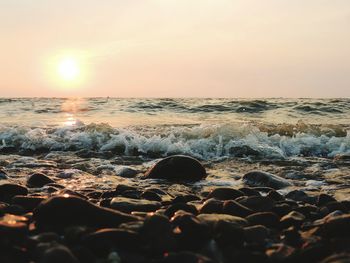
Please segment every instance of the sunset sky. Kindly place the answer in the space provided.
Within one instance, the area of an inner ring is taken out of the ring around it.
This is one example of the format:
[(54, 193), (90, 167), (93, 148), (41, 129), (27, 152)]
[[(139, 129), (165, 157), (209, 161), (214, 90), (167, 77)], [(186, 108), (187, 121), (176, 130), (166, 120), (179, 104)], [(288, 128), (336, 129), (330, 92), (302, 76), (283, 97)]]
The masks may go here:
[(113, 0), (0, 0), (0, 97), (45, 96), (83, 96), (146, 97), (350, 97), (350, 0)]

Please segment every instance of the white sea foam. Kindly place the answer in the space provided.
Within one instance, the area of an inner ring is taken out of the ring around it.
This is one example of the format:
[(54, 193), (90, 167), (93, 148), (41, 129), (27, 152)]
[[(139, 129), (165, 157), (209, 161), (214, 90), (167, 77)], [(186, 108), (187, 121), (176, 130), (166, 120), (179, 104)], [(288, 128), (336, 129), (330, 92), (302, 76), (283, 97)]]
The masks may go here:
[(172, 154), (187, 154), (204, 159), (217, 158), (227, 156), (254, 156), (274, 158), (282, 158), (294, 156), (316, 156), (333, 157), (338, 154), (350, 153), (350, 136), (349, 131), (345, 137), (338, 137), (323, 135), (318, 136), (310, 133), (298, 133), (291, 137), (277, 134), (270, 135), (266, 132), (261, 132), (257, 127), (250, 125), (227, 124), (199, 125), (191, 127), (181, 126), (156, 127), (118, 128), (114, 129), (106, 124), (95, 124), (85, 125), (81, 123), (69, 127), (49, 128), (31, 128), (23, 126), (14, 127), (0, 126), (0, 152), (13, 151), (47, 151), (90, 150), (103, 152), (110, 151), (122, 155), (149, 155), (155, 157), (166, 156)]

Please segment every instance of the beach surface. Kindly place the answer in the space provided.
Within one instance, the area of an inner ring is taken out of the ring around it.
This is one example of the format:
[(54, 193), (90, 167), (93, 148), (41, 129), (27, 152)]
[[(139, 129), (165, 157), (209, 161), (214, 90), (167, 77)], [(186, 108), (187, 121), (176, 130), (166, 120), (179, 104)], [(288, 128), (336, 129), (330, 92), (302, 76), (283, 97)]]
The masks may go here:
[(350, 192), (350, 99), (268, 99), (260, 100), (200, 99), (116, 99), (112, 98), (58, 99), (29, 98), (25, 99), (0, 99), (0, 204), (1, 262), (257, 262), (342, 262), (349, 257)]

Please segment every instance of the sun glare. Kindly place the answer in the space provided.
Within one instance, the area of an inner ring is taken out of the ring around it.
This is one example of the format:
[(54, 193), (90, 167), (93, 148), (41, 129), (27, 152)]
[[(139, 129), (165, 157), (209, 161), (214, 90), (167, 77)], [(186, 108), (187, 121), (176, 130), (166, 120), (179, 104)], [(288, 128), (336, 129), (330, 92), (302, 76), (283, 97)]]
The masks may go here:
[(62, 80), (67, 81), (76, 81), (80, 74), (80, 68), (78, 63), (77, 60), (71, 57), (66, 57), (68, 58), (63, 58), (63, 59), (59, 61), (57, 69), (58, 74)]

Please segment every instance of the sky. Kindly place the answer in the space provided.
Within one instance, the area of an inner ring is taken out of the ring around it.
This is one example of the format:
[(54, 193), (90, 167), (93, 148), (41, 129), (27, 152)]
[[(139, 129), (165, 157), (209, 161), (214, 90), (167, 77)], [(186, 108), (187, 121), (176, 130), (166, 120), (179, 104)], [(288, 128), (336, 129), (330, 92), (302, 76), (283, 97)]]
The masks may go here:
[[(0, 97), (59, 97), (76, 96), (83, 97), (100, 96), (123, 97), (236, 97), (350, 97), (350, 0), (122, 0), (0, 0)], [(60, 67), (68, 60), (73, 60), (73, 70), (63, 65), (63, 74)]]

